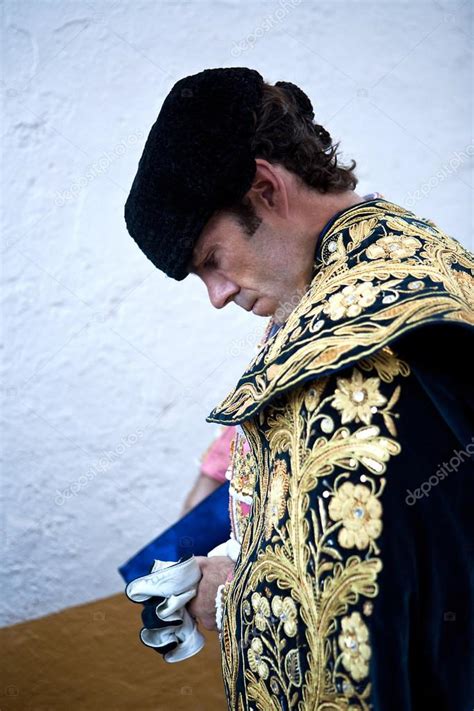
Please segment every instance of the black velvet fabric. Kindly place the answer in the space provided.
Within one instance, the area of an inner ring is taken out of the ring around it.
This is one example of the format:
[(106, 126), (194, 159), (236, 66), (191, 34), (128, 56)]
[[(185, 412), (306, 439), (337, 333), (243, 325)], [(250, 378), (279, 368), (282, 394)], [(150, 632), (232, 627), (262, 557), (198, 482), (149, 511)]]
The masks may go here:
[(256, 166), (251, 144), (255, 123), (255, 113), (260, 102), (263, 86), (263, 77), (255, 70), (243, 67), (209, 69), (180, 79), (170, 91), (148, 136), (129, 195), (125, 204), (124, 215), (128, 231), (140, 248), (156, 267), (179, 282), (189, 274), (189, 263), (194, 245), (206, 223), (214, 212), (241, 198), (250, 188), (255, 174)]
[[(397, 435), (387, 431), (381, 413), (373, 415), (372, 424), (400, 444), (401, 452), (390, 457), (384, 477), (386, 482), (380, 498), (382, 509), (382, 533), (377, 539), (381, 569), (376, 578), (377, 591), (369, 600), (360, 594), (361, 578), (351, 581), (353, 598), (347, 615), (359, 615), (369, 632), (370, 656), (367, 675), (352, 681), (352, 690), (347, 690), (340, 658), (341, 629), (334, 627), (327, 637), (328, 653), (324, 673), (331, 691), (316, 708), (387, 711), (472, 711), (474, 694), (474, 521), (472, 506), (474, 499), (474, 402), (471, 364), (474, 340), (474, 329), (467, 324), (441, 324), (427, 325), (393, 341), (390, 346), (396, 356), (409, 366), (409, 373), (395, 375), (393, 382), (379, 380), (380, 391), (387, 400), (399, 385), (400, 395), (393, 408)], [(236, 640), (223, 639), (224, 664), (229, 644), (238, 656), (232, 658), (232, 671), (224, 673), (229, 710), (237, 699), (253, 709), (248, 696), (251, 685), (245, 675), (259, 667), (249, 656), (253, 637), (259, 640), (267, 633), (266, 621), (260, 628), (252, 611), (254, 595), (269, 602), (288, 593), (288, 587), (281, 583), (281, 574), (252, 576), (252, 572), (277, 542), (260, 525), (252, 510), (249, 525), (252, 544), (242, 565), (237, 564), (231, 603), (226, 605), (227, 624)], [(365, 469), (339, 464), (332, 473), (318, 477), (316, 485), (308, 491), (308, 514), (291, 508), (278, 523), (280, 527), (291, 518), (300, 531), (302, 545), (306, 529), (310, 540), (316, 541), (311, 515), (320, 511), (321, 497), (334, 486), (335, 477), (342, 475), (356, 487)], [(273, 417), (288, 417), (288, 395), (281, 394), (262, 410), (256, 429), (248, 432), (257, 451), (267, 452), (269, 437), (283, 437)], [(298, 651), (300, 670), (294, 678), (302, 680), (307, 673), (318, 674), (318, 660), (309, 654), (308, 621), (298, 611), (296, 635), (286, 636), (281, 657), (290, 650)], [(281, 711), (315, 708), (304, 701), (302, 684), (284, 690), (272, 680), (272, 670), (264, 681)], [(331, 397), (343, 380), (349, 381), (355, 371), (364, 367), (357, 362), (329, 377), (322, 397)], [(351, 556), (374, 561), (365, 550), (339, 544), (334, 534), (328, 544), (337, 550), (346, 569)], [(257, 477), (255, 499), (263, 511), (269, 496), (266, 482)], [(317, 424), (307, 441), (299, 440), (302, 451), (313, 447), (320, 433)], [(333, 572), (318, 578), (321, 587), (334, 585)], [(289, 470), (297, 457), (282, 452)], [(308, 571), (315, 580), (314, 560), (309, 555)], [(317, 380), (305, 382), (302, 390), (308, 393)], [(308, 419), (306, 405), (300, 411), (301, 423)], [(273, 654), (264, 646), (264, 663)], [(347, 424), (352, 436), (359, 425)]]
[(372, 661), (371, 665), (372, 697), (375, 711), (403, 710), (471, 711), (474, 701), (474, 465), (474, 397), (472, 377), (473, 330), (448, 324), (423, 328), (392, 344), (394, 351), (409, 363), (412, 373), (404, 381), (397, 406), (400, 416), (396, 421), (402, 452), (391, 461), (387, 476), (388, 482), (382, 498), (384, 527), (380, 541), (383, 565), (379, 578), (379, 594), (374, 602), (374, 613), (371, 619)]

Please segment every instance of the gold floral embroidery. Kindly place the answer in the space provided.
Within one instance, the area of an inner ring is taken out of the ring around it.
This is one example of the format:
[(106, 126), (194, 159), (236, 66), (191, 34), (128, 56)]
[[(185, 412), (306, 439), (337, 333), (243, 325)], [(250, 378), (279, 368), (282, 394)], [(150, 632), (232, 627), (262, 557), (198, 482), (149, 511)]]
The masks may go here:
[(248, 497), (252, 495), (254, 490), (256, 472), (255, 465), (251, 452), (244, 452), (245, 442), (245, 437), (238, 433), (231, 442), (232, 476), (232, 487), (240, 496)]
[(259, 677), (265, 680), (268, 678), (269, 671), (268, 664), (264, 661), (262, 641), (258, 638), (253, 638), (248, 653), (249, 666), (251, 670), (258, 673)]
[(255, 614), (255, 622), (258, 629), (263, 631), (266, 627), (267, 623), (267, 619), (270, 615), (270, 605), (267, 599), (261, 595), (257, 592), (252, 594), (251, 601)]
[(354, 368), (351, 379), (343, 378), (337, 378), (337, 387), (332, 406), (341, 411), (341, 422), (344, 423), (353, 421), (358, 422), (362, 421), (366, 424), (370, 424), (373, 412), (380, 406), (385, 404), (388, 400), (379, 392), (379, 378), (372, 378), (364, 379), (360, 371), (356, 368)]
[(338, 320), (344, 317), (352, 318), (361, 314), (364, 309), (370, 306), (375, 302), (379, 289), (373, 286), (371, 282), (365, 281), (358, 285), (349, 285), (345, 287), (339, 292), (329, 297), (328, 303), (324, 306), (323, 311), (326, 315), (327, 313), (332, 320)]
[(360, 680), (364, 678), (368, 675), (368, 662), (371, 656), (371, 650), (368, 643), (369, 637), (368, 629), (358, 612), (354, 612), (348, 617), (344, 617), (341, 622), (342, 632), (339, 636), (338, 640), (339, 646), (342, 651), (342, 663), (347, 670), (355, 680)]
[(265, 513), (266, 525), (265, 530), (267, 537), (271, 535), (272, 527), (276, 527), (279, 521), (282, 517), (286, 508), (286, 498), (288, 490), (288, 481), (287, 466), (285, 460), (278, 459), (275, 464)]
[(286, 654), (285, 659), (285, 666), (284, 664), (285, 671), (290, 682), (296, 687), (300, 687), (302, 682), (301, 662), (299, 652), (297, 649), (292, 649)]
[(378, 240), (367, 248), (366, 253), (368, 259), (372, 260), (386, 257), (390, 259), (395, 259), (400, 260), (414, 255), (418, 249), (422, 247), (420, 240), (414, 237), (389, 233), (389, 235)]
[(316, 407), (320, 401), (320, 397), (322, 388), (320, 383), (319, 387), (315, 386), (309, 388), (305, 396), (305, 406), (308, 411), (313, 411)]
[(387, 346), (374, 354), (370, 359), (364, 359), (359, 362), (358, 366), (361, 370), (368, 371), (375, 370), (379, 379), (387, 383), (392, 382), (395, 377), (400, 374), (406, 377), (409, 372), (409, 368), (408, 364), (397, 356), (391, 347)]
[(363, 607), (363, 611), (366, 616), (370, 616), (372, 614), (373, 610), (373, 603), (368, 601), (364, 603)]
[(296, 633), (296, 615), (297, 613), (295, 604), (292, 598), (288, 597), (283, 598), (280, 596), (274, 596), (272, 600), (271, 607), (273, 613), (283, 624), (285, 634), (289, 637), (294, 637)]
[(349, 227), (349, 233), (352, 241), (351, 244), (351, 249), (354, 249), (357, 245), (368, 237), (373, 231), (377, 224), (377, 219), (373, 217), (354, 224)]
[[(378, 589), (378, 576), (383, 566), (377, 543), (382, 531), (383, 509), (380, 499), (386, 484), (385, 474), (389, 460), (401, 452), (400, 445), (390, 435), (381, 405), (368, 424), (356, 416), (343, 423), (344, 410), (334, 407), (341, 379), (383, 399), (383, 409), (399, 400), (400, 380), (410, 374), (407, 363), (402, 368), (391, 348), (366, 360), (366, 369), (376, 371), (382, 364), (387, 381), (352, 368), (347, 378), (323, 378), (293, 389), (264, 412), (264, 418), (254, 418), (242, 423), (259, 471), (244, 557), (239, 562), (225, 602), (223, 620), (222, 667), (229, 707), (271, 711), (287, 710), (344, 711), (352, 707), (367, 711), (371, 708), (368, 674), (371, 654), (370, 632), (367, 624)], [(265, 534), (268, 520), (267, 507), (276, 471), (288, 478), (285, 509), (270, 540)]]
[(455, 279), (458, 283), (463, 294), (472, 308), (474, 308), (474, 277), (470, 273), (457, 270), (453, 270), (453, 275)]
[(252, 503), (252, 499), (255, 486), (256, 472), (255, 462), (251, 452), (245, 451), (246, 439), (239, 427), (230, 445), (230, 462), (228, 475), (230, 479), (229, 494), (229, 512), (231, 524), (231, 530), (234, 537), (242, 546), (245, 551), (245, 533), (249, 519), (248, 510)]
[(338, 539), (341, 546), (345, 548), (357, 547), (360, 551), (367, 548), (371, 540), (375, 540), (380, 534), (382, 529), (381, 515), (382, 511), (381, 504), (368, 487), (360, 484), (354, 485), (350, 482), (345, 482), (338, 489), (330, 501), (328, 509), (329, 515), (333, 521), (342, 521), (343, 527), (339, 530)]

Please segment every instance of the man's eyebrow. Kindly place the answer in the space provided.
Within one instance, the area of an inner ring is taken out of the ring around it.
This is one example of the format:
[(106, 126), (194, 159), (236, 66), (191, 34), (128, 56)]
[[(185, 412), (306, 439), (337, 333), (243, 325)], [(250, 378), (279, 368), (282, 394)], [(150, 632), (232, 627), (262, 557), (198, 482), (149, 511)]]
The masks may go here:
[(188, 272), (191, 274), (196, 274), (196, 266), (197, 266), (194, 260), (194, 256), (193, 258), (192, 256), (188, 263)]
[[(189, 273), (197, 275), (197, 268), (199, 268), (200, 262), (201, 260), (202, 262), (202, 253), (196, 254), (198, 255), (193, 254), (188, 264), (188, 271)], [(195, 257), (197, 257), (197, 261), (196, 262)]]
[(188, 272), (191, 274), (197, 274), (196, 270), (197, 266), (194, 262), (193, 258), (191, 258), (188, 264)]

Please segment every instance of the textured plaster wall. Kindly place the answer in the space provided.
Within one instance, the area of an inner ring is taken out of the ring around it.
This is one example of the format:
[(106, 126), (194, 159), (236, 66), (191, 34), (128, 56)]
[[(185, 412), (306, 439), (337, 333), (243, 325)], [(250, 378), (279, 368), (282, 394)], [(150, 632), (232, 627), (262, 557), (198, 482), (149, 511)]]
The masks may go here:
[[(199, 457), (217, 431), (204, 418), (226, 393), (249, 361), (266, 322), (232, 305), (218, 312), (209, 305), (203, 284), (193, 277), (179, 284), (154, 269), (128, 236), (123, 220), (123, 207), (148, 132), (168, 91), (179, 78), (212, 66), (248, 66), (258, 69), (268, 81), (294, 80), (312, 97), (318, 119), (341, 144), (344, 159), (357, 159), (360, 194), (375, 190), (433, 220), (468, 246), (472, 235), (471, 119), (471, 3), (454, 1), (368, 2), (297, 0), (274, 2), (221, 1), (7, 0), (2, 5), (2, 194), (2, 430), (3, 527), (1, 624), (7, 625), (123, 590), (116, 567), (176, 519), (185, 493), (197, 474)], [(77, 492), (66, 500), (64, 490)]]

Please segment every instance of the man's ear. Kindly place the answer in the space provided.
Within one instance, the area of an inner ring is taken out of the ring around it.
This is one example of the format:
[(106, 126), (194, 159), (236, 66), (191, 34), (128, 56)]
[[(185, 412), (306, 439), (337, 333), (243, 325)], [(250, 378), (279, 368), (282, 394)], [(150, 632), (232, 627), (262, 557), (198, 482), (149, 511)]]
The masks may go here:
[(249, 198), (252, 202), (258, 214), (260, 214), (264, 211), (286, 211), (288, 206), (288, 197), (285, 182), (281, 173), (280, 167), (263, 159), (256, 158), (256, 171), (252, 185), (247, 194)]

